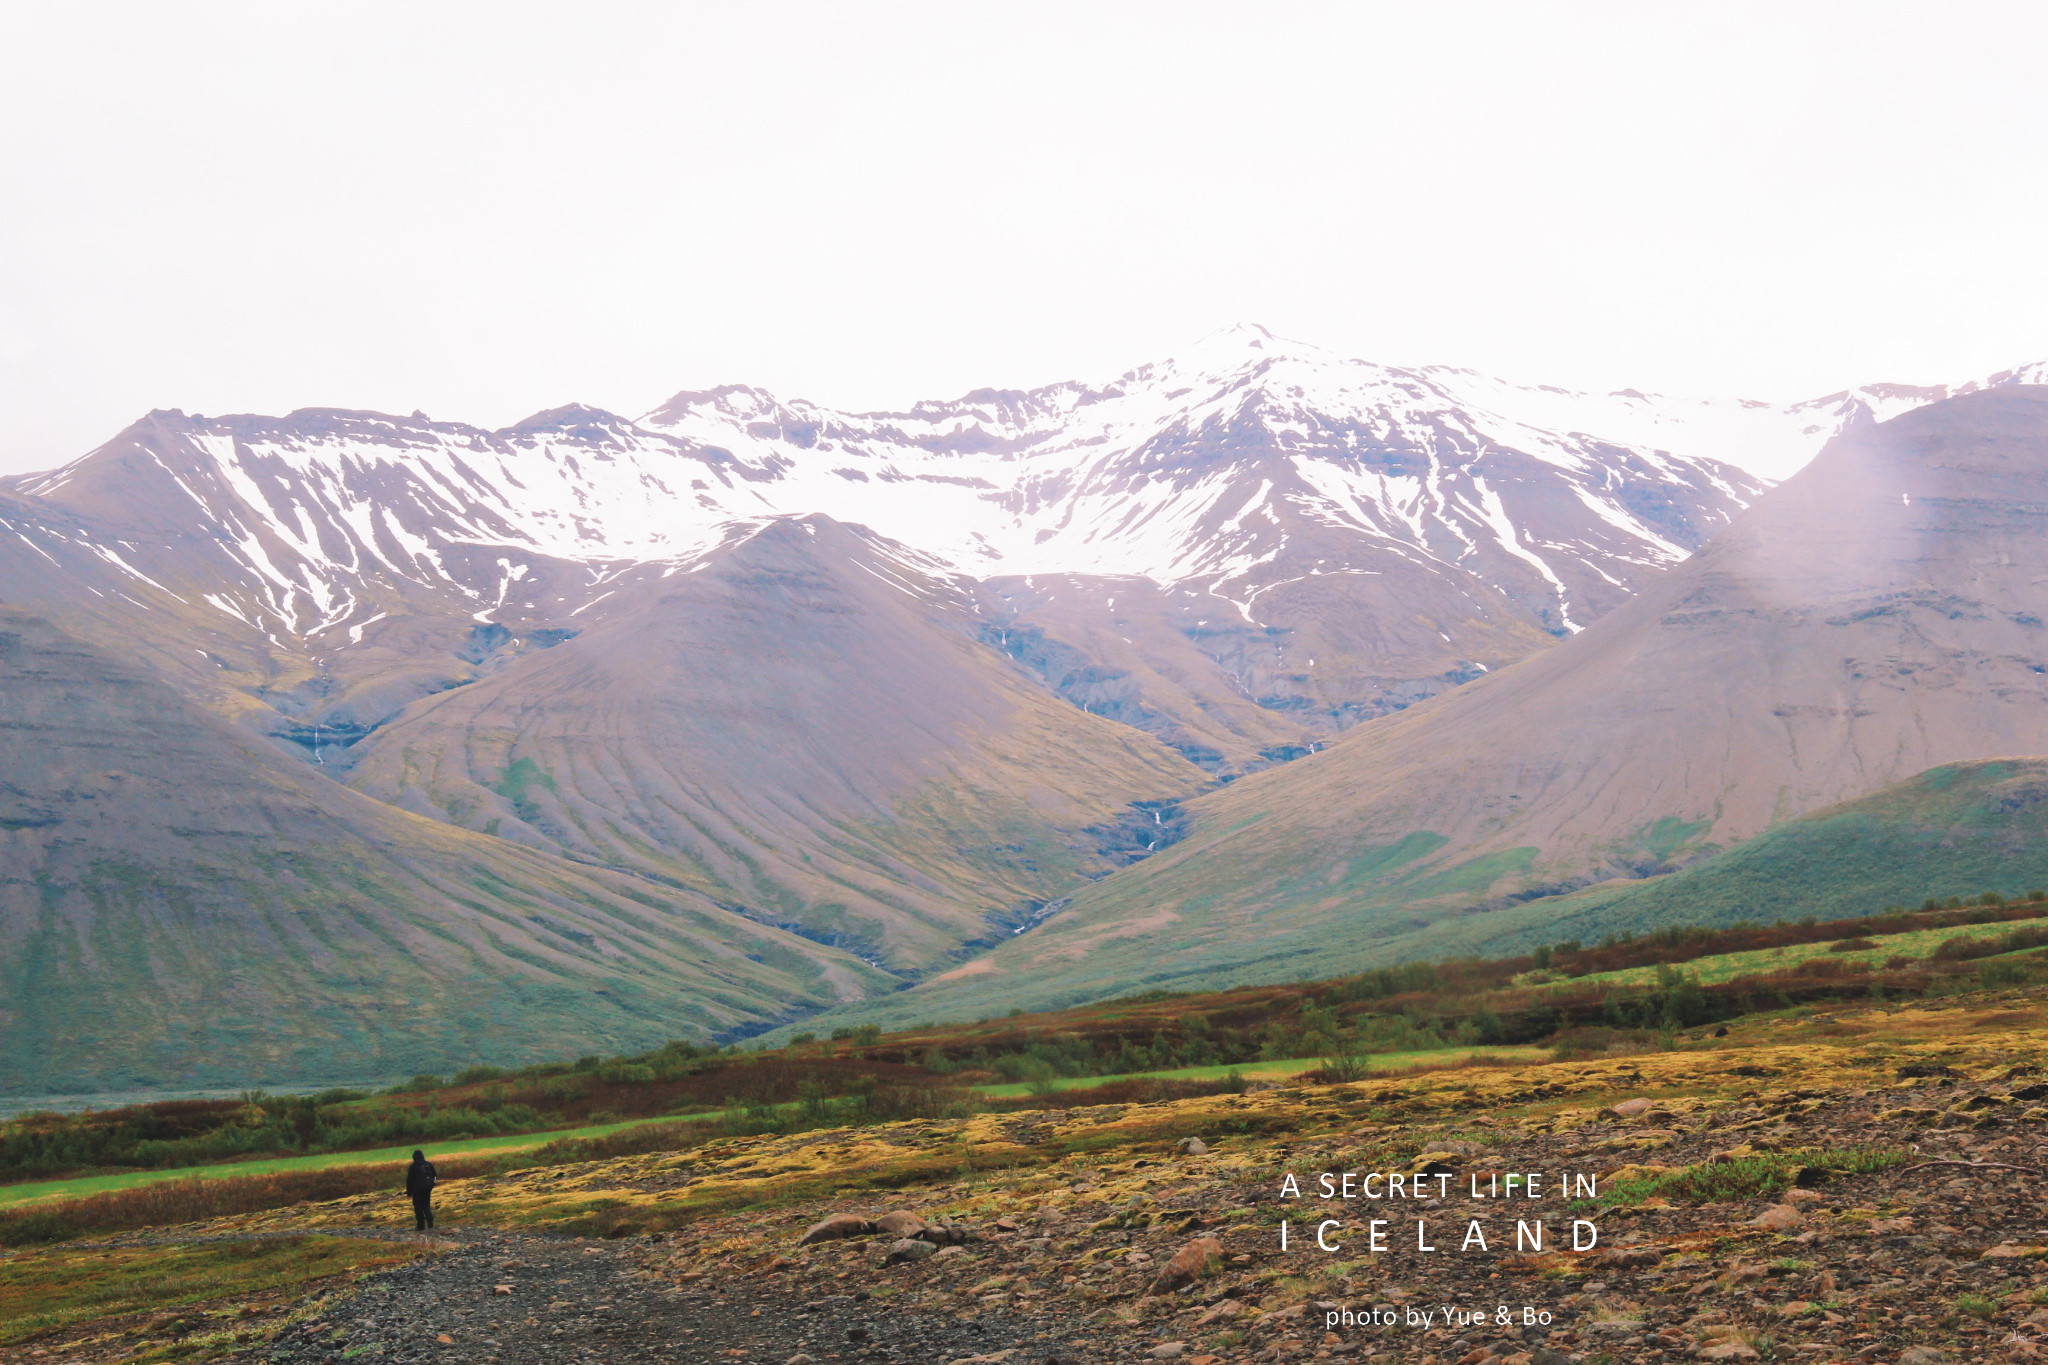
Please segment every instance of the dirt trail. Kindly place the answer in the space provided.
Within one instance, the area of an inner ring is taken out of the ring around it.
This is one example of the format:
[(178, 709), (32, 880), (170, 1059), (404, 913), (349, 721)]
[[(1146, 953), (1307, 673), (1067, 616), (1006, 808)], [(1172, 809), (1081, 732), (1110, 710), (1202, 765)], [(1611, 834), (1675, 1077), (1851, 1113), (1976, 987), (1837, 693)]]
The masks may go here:
[(898, 1311), (863, 1290), (826, 1296), (790, 1292), (744, 1279), (677, 1283), (673, 1275), (655, 1273), (667, 1249), (648, 1239), (597, 1242), (475, 1229), (452, 1229), (436, 1238), (455, 1249), (362, 1280), (355, 1291), (319, 1316), (236, 1358), (249, 1361), (316, 1362), (354, 1360), (603, 1365), (637, 1360), (783, 1362), (801, 1353), (820, 1361), (946, 1361), (1016, 1349), (1016, 1362), (1081, 1359), (1061, 1344), (1079, 1325), (1070, 1315), (1028, 1311), (970, 1323), (944, 1313)]

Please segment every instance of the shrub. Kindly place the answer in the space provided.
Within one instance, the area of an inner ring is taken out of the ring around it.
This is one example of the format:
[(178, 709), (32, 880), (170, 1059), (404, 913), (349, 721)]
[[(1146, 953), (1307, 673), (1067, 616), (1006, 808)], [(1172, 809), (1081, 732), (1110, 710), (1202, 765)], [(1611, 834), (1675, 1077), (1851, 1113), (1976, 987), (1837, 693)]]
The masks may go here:
[(2027, 964), (2021, 961), (1995, 960), (1982, 963), (1979, 968), (1980, 984), (1986, 988), (2000, 988), (2024, 984), (2030, 977)]
[(1340, 1044), (1323, 1057), (1314, 1078), (1324, 1083), (1343, 1084), (1363, 1080), (1369, 1072), (1370, 1054), (1355, 1037)]
[[(0, 1246), (26, 1246), (66, 1240), (88, 1234), (186, 1223), (386, 1190), (397, 1200), (402, 1199), (403, 1167), (395, 1162), (372, 1166), (352, 1166), (216, 1179), (167, 1180), (130, 1189), (72, 1199), (48, 1201), (0, 1213)], [(441, 1179), (458, 1179), (502, 1168), (503, 1158), (438, 1162)]]

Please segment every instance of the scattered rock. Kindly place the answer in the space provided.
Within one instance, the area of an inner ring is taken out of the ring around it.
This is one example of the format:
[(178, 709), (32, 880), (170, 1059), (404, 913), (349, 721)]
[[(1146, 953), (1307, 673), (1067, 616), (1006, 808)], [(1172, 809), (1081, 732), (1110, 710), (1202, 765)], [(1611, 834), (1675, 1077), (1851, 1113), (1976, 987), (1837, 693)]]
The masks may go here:
[(1194, 1321), (1197, 1327), (1207, 1326), (1219, 1322), (1231, 1321), (1243, 1316), (1248, 1310), (1243, 1301), (1236, 1299), (1225, 1299), (1206, 1310)]
[(1207, 1144), (1197, 1137), (1182, 1138), (1176, 1145), (1177, 1150), (1186, 1155), (1203, 1155), (1209, 1150)]
[(1623, 1117), (1635, 1117), (1653, 1108), (1656, 1102), (1645, 1098), (1631, 1098), (1611, 1106), (1611, 1112)]
[(884, 1233), (897, 1238), (911, 1237), (923, 1231), (928, 1225), (922, 1217), (912, 1212), (899, 1210), (888, 1213), (876, 1221), (874, 1226)]
[(806, 1353), (800, 1352), (791, 1356), (785, 1361), (785, 1365), (814, 1365), (814, 1357)]
[(1796, 1207), (1786, 1204), (1778, 1204), (1768, 1208), (1755, 1218), (1749, 1221), (1748, 1226), (1771, 1232), (1786, 1233), (1798, 1228), (1803, 1224), (1803, 1216)]
[(1925, 1345), (1917, 1345), (1906, 1348), (1898, 1358), (1898, 1365), (1946, 1365), (1949, 1359), (1948, 1355), (1940, 1349)]
[(502, 1296), (509, 1295), (513, 1292), (513, 1287), (508, 1284), (498, 1284), (493, 1286), (493, 1294)]
[(1983, 1252), (1979, 1259), (1984, 1260), (2011, 1260), (2040, 1258), (2048, 1254), (2048, 1246), (2003, 1243), (1994, 1246)]
[(1182, 1341), (1172, 1341), (1163, 1343), (1155, 1347), (1148, 1353), (1151, 1358), (1166, 1360), (1181, 1358), (1186, 1352), (1186, 1343)]
[(1306, 1315), (1307, 1305), (1298, 1303), (1293, 1305), (1273, 1311), (1257, 1319), (1253, 1326), (1261, 1330), (1277, 1330), (1300, 1322)]
[(1181, 1248), (1153, 1282), (1148, 1292), (1154, 1295), (1167, 1294), (1207, 1274), (1212, 1264), (1221, 1260), (1224, 1251), (1220, 1241), (1212, 1237), (1202, 1237), (1191, 1240)]
[(800, 1240), (800, 1246), (870, 1234), (876, 1230), (875, 1225), (865, 1218), (850, 1214), (837, 1214), (823, 1220), (809, 1228)]
[(1457, 1171), (1456, 1163), (1459, 1153), (1441, 1148), (1436, 1148), (1419, 1154), (1410, 1168), (1414, 1174), (1424, 1176), (1454, 1175)]

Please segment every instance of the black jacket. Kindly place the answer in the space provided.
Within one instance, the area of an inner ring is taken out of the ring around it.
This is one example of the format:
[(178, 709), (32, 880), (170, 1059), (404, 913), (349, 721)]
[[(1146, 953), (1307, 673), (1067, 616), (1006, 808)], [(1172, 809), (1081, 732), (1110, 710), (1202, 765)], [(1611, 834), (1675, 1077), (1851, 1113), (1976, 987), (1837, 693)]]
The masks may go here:
[(424, 1160), (415, 1160), (408, 1165), (406, 1176), (406, 1192), (410, 1195), (416, 1197), (430, 1193), (437, 1181), (435, 1169), (432, 1163)]

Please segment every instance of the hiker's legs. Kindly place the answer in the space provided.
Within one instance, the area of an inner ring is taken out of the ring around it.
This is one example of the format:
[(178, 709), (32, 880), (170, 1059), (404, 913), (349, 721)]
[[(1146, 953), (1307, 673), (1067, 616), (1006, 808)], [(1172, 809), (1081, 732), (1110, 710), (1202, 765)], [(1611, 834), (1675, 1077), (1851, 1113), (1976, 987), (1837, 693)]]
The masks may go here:
[(432, 1225), (431, 1194), (421, 1193), (412, 1196), (416, 1222), (416, 1231), (427, 1231)]

